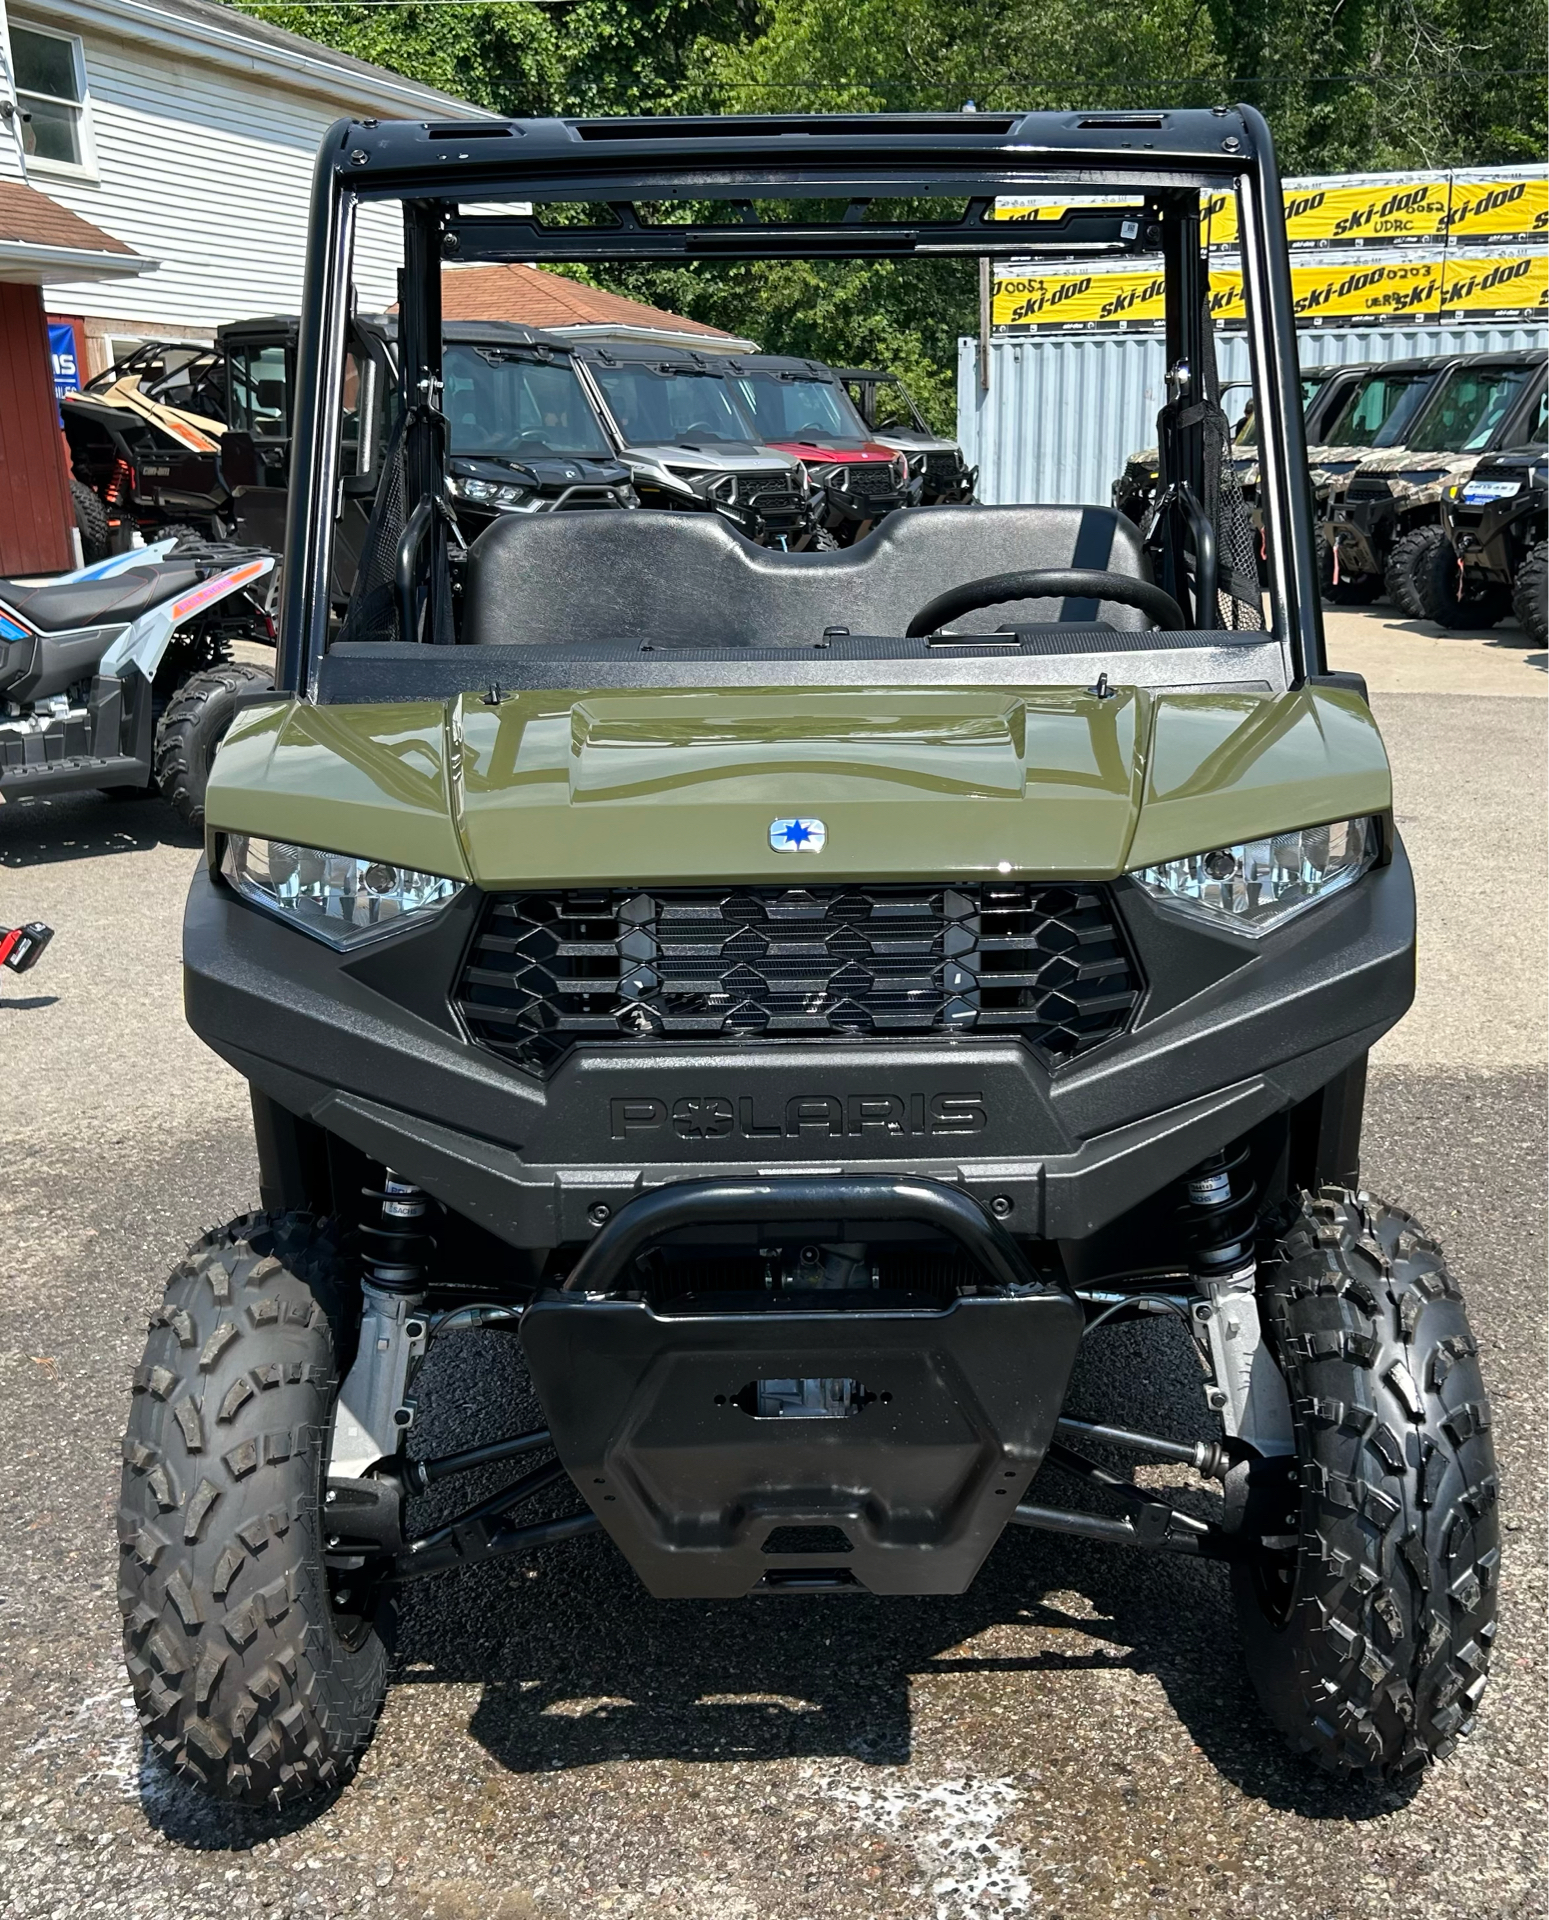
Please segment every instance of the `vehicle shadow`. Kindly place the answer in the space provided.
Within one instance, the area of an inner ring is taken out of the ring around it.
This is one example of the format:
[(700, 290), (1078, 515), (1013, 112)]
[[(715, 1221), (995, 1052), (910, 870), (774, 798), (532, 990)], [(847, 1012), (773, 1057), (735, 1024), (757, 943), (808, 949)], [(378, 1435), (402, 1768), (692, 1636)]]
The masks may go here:
[[(714, 1764), (823, 1759), (881, 1766), (906, 1765), (914, 1752), (911, 1695), (921, 1680), (940, 1675), (1001, 1676), (1010, 1713), (1022, 1702), (1032, 1725), (1042, 1677), (1126, 1670), (1154, 1675), (1197, 1749), (1245, 1797), (1310, 1819), (1360, 1823), (1394, 1812), (1414, 1793), (1333, 1780), (1290, 1752), (1261, 1712), (1242, 1667), (1226, 1570), (1212, 1563), (1075, 1542), (1009, 1529), (966, 1594), (948, 1598), (834, 1597), (726, 1602), (653, 1600), (607, 1538), (587, 1535), (524, 1560), (494, 1563), (405, 1590), (398, 1617), (394, 1690), (479, 1685), (469, 1731), (497, 1764), (517, 1775), (560, 1772), (612, 1762), (668, 1759)], [(1108, 1328), (1088, 1343), (1069, 1397), (1070, 1409), (1091, 1418), (1123, 1408), (1128, 1423), (1182, 1438), (1207, 1432), (1194, 1360), (1171, 1324)], [(417, 1451), (430, 1454), (542, 1422), (514, 1339), (496, 1333), (456, 1336), (434, 1351), (417, 1384)], [(140, 1792), (147, 1821), (186, 1847), (239, 1849), (306, 1824), (333, 1803), (320, 1800), (281, 1816), (217, 1808), (171, 1779), (147, 1753)], [(498, 1468), (414, 1503), (412, 1529), (438, 1524), (503, 1483)], [(1038, 1480), (1040, 1500), (1093, 1506), (1049, 1469)], [(575, 1492), (563, 1487), (529, 1509), (532, 1518), (575, 1510)], [(1046, 1643), (1023, 1654), (1003, 1651), (1008, 1626)], [(1179, 1504), (1208, 1516), (1214, 1496), (1170, 1490)], [(1052, 1630), (1070, 1638), (1070, 1651), (1047, 1645)], [(466, 1418), (470, 1407), (486, 1410), (477, 1430)]]
[(113, 854), (146, 852), (159, 847), (202, 848), (202, 836), (185, 824), (170, 805), (155, 797), (118, 801), (96, 791), (55, 796), (37, 795), (11, 800), (0, 806), (0, 868), (17, 870)]
[[(884, 1766), (905, 1763), (912, 1752), (910, 1689), (925, 1674), (1004, 1673), (1013, 1687), (1044, 1674), (1123, 1668), (1154, 1673), (1197, 1747), (1247, 1796), (1318, 1819), (1363, 1820), (1393, 1810), (1402, 1797), (1333, 1781), (1290, 1753), (1262, 1713), (1240, 1664), (1238, 1633), (1226, 1570), (1210, 1562), (1101, 1547), (1008, 1529), (967, 1594), (949, 1598), (834, 1597), (723, 1602), (653, 1601), (611, 1542), (595, 1535), (551, 1550), (529, 1563), (496, 1564), (406, 1593), (398, 1633), (398, 1684), (415, 1687), (474, 1681), (484, 1686), (469, 1729), (495, 1760), (517, 1773), (558, 1770), (627, 1758), (730, 1760), (845, 1756)], [(1068, 1398), (1072, 1413), (1114, 1416), (1159, 1434), (1208, 1436), (1197, 1363), (1172, 1322), (1108, 1328), (1088, 1341)], [(540, 1420), (515, 1343), (492, 1335), (447, 1344), (420, 1378), (426, 1451), (445, 1444), (435, 1431), (453, 1408), (504, 1403), (522, 1419)], [(1072, 1651), (1039, 1648), (1023, 1656), (973, 1652), (973, 1642), (1004, 1626), (1068, 1630)], [(1040, 1500), (1091, 1506), (1083, 1491), (1050, 1468), (1038, 1480)], [(1203, 1489), (1168, 1495), (1206, 1518), (1219, 1503)], [(566, 1489), (547, 1511), (570, 1512), (578, 1503)], [(1074, 1593), (1085, 1603), (1074, 1613), (1057, 1596)], [(450, 1517), (446, 1509), (414, 1518), (425, 1525)], [(486, 1490), (465, 1486), (459, 1504)]]
[(1480, 645), (1487, 649), (1520, 656), (1525, 664), (1542, 668), (1546, 657), (1542, 652), (1528, 652), (1534, 643), (1514, 620), (1490, 627), (1449, 628), (1429, 619), (1398, 619), (1390, 615), (1386, 623), (1390, 630), (1430, 638)]

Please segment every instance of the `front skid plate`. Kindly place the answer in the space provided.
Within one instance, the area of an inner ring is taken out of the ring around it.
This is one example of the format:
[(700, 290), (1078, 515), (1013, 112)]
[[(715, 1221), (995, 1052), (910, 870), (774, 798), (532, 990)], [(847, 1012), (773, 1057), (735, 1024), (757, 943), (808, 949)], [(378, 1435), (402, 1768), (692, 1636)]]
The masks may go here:
[[(965, 1591), (1041, 1461), (1060, 1409), (1082, 1330), (1081, 1309), (1071, 1295), (1053, 1288), (1024, 1296), (966, 1296), (942, 1312), (759, 1311), (666, 1316), (637, 1301), (544, 1293), (523, 1317), (523, 1343), (560, 1459), (647, 1587), (657, 1597), (735, 1597), (792, 1584), (846, 1584), (885, 1594), (953, 1594)], [(821, 1417), (758, 1417), (759, 1383), (768, 1402), (804, 1382), (844, 1410)], [(811, 1550), (785, 1530), (820, 1528), (841, 1532), (818, 1538)]]

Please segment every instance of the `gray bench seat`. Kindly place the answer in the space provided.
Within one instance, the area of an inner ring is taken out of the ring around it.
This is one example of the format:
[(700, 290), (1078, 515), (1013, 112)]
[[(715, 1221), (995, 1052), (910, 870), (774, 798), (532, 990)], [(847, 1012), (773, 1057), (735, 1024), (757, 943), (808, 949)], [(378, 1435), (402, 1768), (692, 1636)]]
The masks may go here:
[[(638, 641), (690, 638), (721, 645), (807, 645), (832, 626), (860, 635), (902, 635), (914, 614), (948, 588), (1015, 569), (1085, 568), (1150, 578), (1137, 530), (1110, 508), (1060, 506), (952, 506), (901, 511), (856, 546), (833, 553), (786, 553), (753, 545), (717, 515), (640, 510), (504, 517), (483, 531), (469, 552), (462, 639), (474, 645), (552, 645), (568, 639)], [(955, 632), (991, 632), (1003, 624), (1100, 621), (1120, 632), (1149, 628), (1149, 617), (1124, 605), (1069, 599), (1019, 602), (989, 607), (951, 622)]]

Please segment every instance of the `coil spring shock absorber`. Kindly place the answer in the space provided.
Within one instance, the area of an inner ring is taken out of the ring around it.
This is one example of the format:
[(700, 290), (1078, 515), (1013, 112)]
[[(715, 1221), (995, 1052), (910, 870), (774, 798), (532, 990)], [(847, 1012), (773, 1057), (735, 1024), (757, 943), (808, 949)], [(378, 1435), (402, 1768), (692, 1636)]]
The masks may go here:
[(356, 1356), (340, 1392), (329, 1462), (329, 1478), (359, 1478), (379, 1461), (395, 1454), (414, 1419), (415, 1406), (408, 1389), (427, 1346), (424, 1270), (435, 1244), (425, 1225), (431, 1202), (422, 1190), (385, 1169), (382, 1188), (362, 1188), (363, 1197), (378, 1204), (378, 1223), (362, 1222), (362, 1312)]
[(423, 1269), (434, 1242), (424, 1227), (430, 1202), (420, 1188), (399, 1178), (388, 1168), (381, 1189), (363, 1187), (361, 1196), (379, 1205), (379, 1224), (362, 1223), (361, 1232), (365, 1243), (362, 1258), (367, 1284), (386, 1293), (423, 1298)]
[(1212, 1154), (1185, 1178), (1184, 1234), (1193, 1278), (1203, 1290), (1223, 1284), (1252, 1287), (1256, 1271), (1254, 1249), (1258, 1188), (1249, 1171), (1246, 1145)]
[(1207, 1338), (1213, 1375), (1206, 1389), (1207, 1403), (1220, 1414), (1225, 1432), (1265, 1454), (1287, 1452), (1293, 1444), (1289, 1404), (1278, 1368), (1255, 1365), (1262, 1342), (1255, 1286), (1257, 1266), (1254, 1247), (1259, 1189), (1248, 1168), (1248, 1148), (1240, 1146), (1211, 1155), (1186, 1177), (1182, 1225), (1192, 1276), (1202, 1297), (1193, 1310), (1197, 1323)]

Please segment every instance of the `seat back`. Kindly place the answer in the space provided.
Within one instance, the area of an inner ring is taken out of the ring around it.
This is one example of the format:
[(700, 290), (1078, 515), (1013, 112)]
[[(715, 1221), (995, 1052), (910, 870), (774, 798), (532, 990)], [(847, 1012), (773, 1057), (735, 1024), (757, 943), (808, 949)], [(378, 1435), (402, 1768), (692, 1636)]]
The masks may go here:
[[(1106, 507), (1059, 506), (940, 507), (899, 511), (853, 548), (829, 553), (787, 553), (753, 545), (716, 514), (653, 512), (503, 516), (478, 536), (469, 555), (462, 639), (480, 645), (562, 643), (566, 640), (690, 640), (727, 645), (810, 644), (832, 626), (860, 635), (903, 635), (914, 613), (947, 589), (1010, 570), (1087, 568), (1149, 578), (1139, 535), (1127, 518)], [(1041, 623), (1103, 620), (1119, 631), (1148, 627), (1147, 616), (1121, 604), (1074, 600), (1002, 603), (952, 621), (954, 631), (990, 632), (1007, 622)]]

